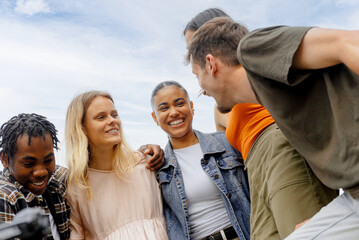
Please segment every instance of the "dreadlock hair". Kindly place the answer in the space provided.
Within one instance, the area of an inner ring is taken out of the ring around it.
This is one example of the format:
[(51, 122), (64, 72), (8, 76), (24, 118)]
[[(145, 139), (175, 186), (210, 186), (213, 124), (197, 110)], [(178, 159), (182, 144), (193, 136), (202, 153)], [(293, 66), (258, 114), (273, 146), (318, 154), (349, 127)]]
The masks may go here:
[(13, 117), (8, 121), (3, 124), (0, 129), (0, 155), (6, 154), (9, 160), (13, 158), (17, 150), (16, 147), (17, 140), (19, 136), (26, 134), (28, 135), (28, 145), (31, 145), (31, 137), (37, 137), (42, 136), (45, 141), (45, 133), (49, 133), (52, 139), (54, 149), (59, 150), (58, 145), (59, 141), (56, 135), (57, 131), (54, 125), (46, 119), (46, 117), (33, 113), (29, 114), (25, 112)]

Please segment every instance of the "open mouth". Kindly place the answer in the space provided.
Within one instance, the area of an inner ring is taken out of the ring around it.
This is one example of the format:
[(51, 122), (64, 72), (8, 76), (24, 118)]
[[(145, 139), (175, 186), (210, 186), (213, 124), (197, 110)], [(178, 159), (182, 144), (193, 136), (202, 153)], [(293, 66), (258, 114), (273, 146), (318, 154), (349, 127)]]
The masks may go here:
[(169, 123), (169, 126), (175, 126), (179, 125), (185, 121), (182, 119), (180, 120), (176, 120)]
[(39, 195), (43, 193), (47, 186), (48, 180), (50, 178), (46, 178), (46, 179), (39, 181), (34, 181), (29, 183), (28, 188), (28, 189), (36, 195)]
[(117, 129), (112, 129), (106, 132), (113, 135), (115, 135), (119, 133), (119, 130)]
[(44, 181), (40, 182), (33, 182), (32, 184), (36, 186), (41, 186), (47, 181)]

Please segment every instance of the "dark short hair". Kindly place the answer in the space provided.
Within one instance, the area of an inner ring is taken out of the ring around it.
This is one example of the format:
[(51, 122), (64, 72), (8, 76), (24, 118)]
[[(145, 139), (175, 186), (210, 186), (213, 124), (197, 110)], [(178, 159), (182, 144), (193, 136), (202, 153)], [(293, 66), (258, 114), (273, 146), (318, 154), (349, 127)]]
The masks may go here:
[(199, 13), (189, 22), (187, 24), (183, 32), (183, 35), (185, 35), (188, 30), (190, 30), (197, 31), (203, 24), (212, 19), (216, 17), (229, 17), (225, 12), (220, 9), (216, 8), (209, 8)]
[(151, 104), (153, 111), (154, 109), (154, 98), (160, 90), (164, 88), (165, 87), (173, 86), (177, 87), (182, 90), (186, 95), (189, 101), (190, 99), (187, 90), (179, 83), (176, 81), (164, 81), (160, 83), (153, 89), (151, 96)]
[(234, 66), (239, 64), (237, 56), (237, 48), (240, 41), (248, 31), (246, 27), (238, 23), (227, 17), (217, 17), (207, 22), (195, 32), (190, 43), (188, 47), (187, 60), (189, 63), (192, 58), (193, 62), (200, 65), (203, 68), (205, 65), (205, 58), (207, 54), (211, 54), (220, 59), (221, 61), (229, 66)]
[(17, 141), (18, 137), (27, 134), (28, 136), (28, 145), (30, 145), (32, 137), (37, 137), (41, 136), (45, 140), (46, 133), (49, 133), (52, 139), (53, 145), (56, 150), (58, 150), (58, 145), (59, 141), (57, 137), (57, 131), (54, 125), (46, 119), (46, 117), (33, 113), (29, 114), (25, 113), (21, 113), (13, 117), (8, 121), (3, 124), (0, 129), (0, 153), (8, 155), (8, 160), (12, 159), (17, 151), (16, 146)]

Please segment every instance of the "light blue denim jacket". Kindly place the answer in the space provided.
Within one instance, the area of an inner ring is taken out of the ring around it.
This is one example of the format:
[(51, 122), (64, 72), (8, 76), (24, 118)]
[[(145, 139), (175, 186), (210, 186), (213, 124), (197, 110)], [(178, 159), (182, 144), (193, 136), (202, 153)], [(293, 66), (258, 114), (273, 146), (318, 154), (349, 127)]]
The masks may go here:
[[(204, 155), (200, 162), (203, 169), (216, 185), (220, 191), (231, 223), (241, 240), (246, 239), (250, 239), (250, 226), (249, 222), (250, 216), (250, 200), (247, 173), (244, 169), (244, 164), (240, 153), (230, 145), (227, 140), (224, 132), (218, 132), (207, 134), (194, 130), (199, 142)], [(190, 232), (188, 208), (184, 189), (182, 173), (170, 143), (170, 141), (165, 148), (165, 165), (157, 172), (157, 179), (162, 189), (164, 211), (169, 239), (174, 240), (181, 240), (190, 239)]]

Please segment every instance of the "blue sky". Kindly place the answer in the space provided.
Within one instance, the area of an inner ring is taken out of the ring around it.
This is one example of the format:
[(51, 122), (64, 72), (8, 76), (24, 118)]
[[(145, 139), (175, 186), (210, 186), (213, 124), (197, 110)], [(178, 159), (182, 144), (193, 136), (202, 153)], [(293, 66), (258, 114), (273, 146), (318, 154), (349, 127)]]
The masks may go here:
[[(20, 112), (34, 112), (47, 116), (59, 129), (59, 137), (63, 142), (65, 116), (67, 107), (72, 98), (83, 91), (95, 89), (109, 91), (113, 96), (123, 124), (126, 137), (134, 149), (145, 143), (156, 143), (164, 147), (168, 138), (151, 119), (150, 94), (156, 84), (165, 80), (177, 80), (188, 89), (195, 106), (194, 128), (206, 132), (214, 131), (213, 110), (214, 101), (206, 97), (197, 97), (200, 88), (189, 66), (184, 65), (184, 58), (186, 51), (182, 32), (187, 22), (199, 12), (211, 7), (218, 7), (228, 13), (232, 18), (245, 24), (250, 30), (273, 25), (295, 25), (350, 29), (359, 29), (359, 2), (355, 0), (302, 0), (297, 1), (281, 0), (259, 0), (255, 1), (233, 0), (198, 0), (194, 1), (184, 0), (179, 1), (161, 0), (123, 0), (119, 1), (111, 0), (104, 1), (92, 0), (1, 0), (0, 8), (0, 125)], [(65, 165), (63, 144), (57, 156), (58, 163)]]

